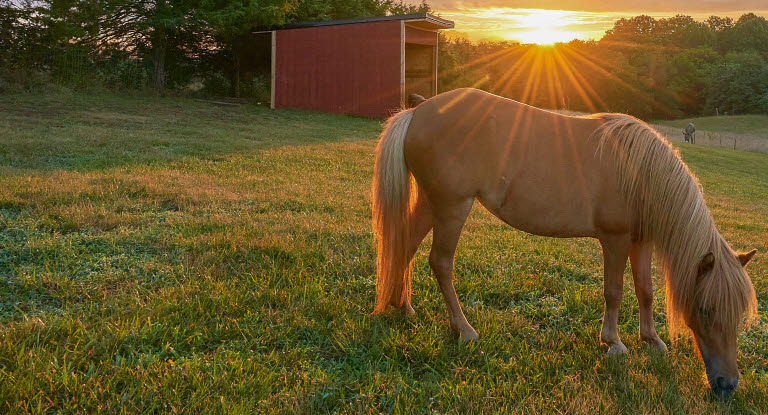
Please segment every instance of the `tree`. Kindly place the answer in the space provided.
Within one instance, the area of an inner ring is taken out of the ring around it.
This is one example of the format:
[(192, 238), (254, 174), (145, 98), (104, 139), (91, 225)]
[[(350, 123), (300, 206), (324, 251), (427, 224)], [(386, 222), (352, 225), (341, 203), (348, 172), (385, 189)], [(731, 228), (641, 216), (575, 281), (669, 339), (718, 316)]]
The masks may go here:
[(733, 26), (733, 19), (729, 17), (710, 16), (706, 21), (706, 23), (713, 32), (719, 32), (724, 30)]
[(733, 26), (725, 28), (720, 33), (719, 45), (721, 52), (736, 51), (748, 51), (753, 50), (757, 51), (765, 56), (768, 56), (768, 22), (765, 18), (757, 16), (753, 13), (748, 13), (741, 16)]
[(253, 44), (251, 30), (262, 27), (267, 28), (279, 26), (291, 21), (296, 11), (302, 7), (312, 7), (320, 2), (312, 0), (302, 2), (297, 0), (202, 0), (200, 6), (196, 12), (195, 17), (201, 28), (209, 33), (216, 46), (203, 52), (212, 55), (216, 55), (219, 65), (228, 65), (232, 71), (227, 71), (231, 81), (232, 95), (239, 97), (241, 90), (242, 66), (243, 56), (248, 53)]
[(716, 38), (714, 33), (706, 23), (696, 21), (691, 16), (677, 15), (673, 17), (659, 20), (652, 33), (654, 37), (658, 39), (658, 43), (681, 48), (693, 48), (703, 46), (710, 46), (714, 45)]
[(731, 114), (746, 113), (768, 113), (768, 102), (766, 98), (768, 94), (768, 63), (765, 58), (755, 51), (748, 52), (732, 52), (727, 54), (724, 61), (712, 66), (706, 87), (707, 95), (707, 109), (713, 113), (717, 109), (720, 113), (727, 112)]
[[(279, 25), (285, 23), (287, 15), (297, 7), (299, 0), (236, 0), (232, 1), (216, 0), (51, 0), (51, 11), (62, 19), (71, 22), (82, 29), (82, 35), (75, 39), (95, 51), (111, 49), (127, 50), (141, 55), (151, 66), (152, 84), (156, 90), (161, 91), (167, 87), (169, 72), (175, 76), (174, 82), (187, 82), (192, 71), (181, 69), (190, 67), (196, 55), (207, 53), (215, 41), (212, 36), (218, 36), (220, 41), (233, 43), (238, 34), (247, 33), (255, 25)], [(169, 71), (169, 62), (173, 67), (174, 71)]]
[(316, 21), (335, 20), (366, 17), (414, 13), (419, 12), (423, 13), (432, 11), (429, 5), (423, 0), (419, 4), (415, 5), (401, 0), (397, 1), (391, 0), (304, 0), (299, 3), (290, 17), (294, 21)]
[(51, 0), (51, 10), (54, 17), (67, 21), (80, 29), (73, 40), (89, 47), (96, 53), (114, 49), (123, 50), (140, 54), (151, 64), (151, 77), (154, 88), (159, 91), (165, 90), (167, 75), (167, 58), (178, 45), (181, 32), (188, 30), (186, 17), (189, 13), (190, 3), (176, 0)]
[(601, 40), (609, 41), (630, 38), (637, 40), (641, 39), (644, 36), (651, 35), (657, 27), (658, 23), (655, 18), (645, 15), (642, 15), (630, 18), (622, 18), (615, 22), (613, 28), (609, 29)]

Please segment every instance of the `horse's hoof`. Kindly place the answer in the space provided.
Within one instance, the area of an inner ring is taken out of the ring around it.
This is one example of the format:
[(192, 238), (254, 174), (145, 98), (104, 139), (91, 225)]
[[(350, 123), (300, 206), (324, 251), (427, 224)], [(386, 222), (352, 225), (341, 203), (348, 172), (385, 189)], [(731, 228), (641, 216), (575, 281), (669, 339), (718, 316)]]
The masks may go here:
[(477, 333), (474, 329), (471, 329), (464, 332), (461, 332), (459, 338), (459, 344), (461, 344), (474, 341), (478, 338), (478, 334)]
[(621, 342), (620, 342), (610, 346), (608, 351), (606, 352), (606, 356), (617, 356), (621, 355), (626, 354), (628, 350), (627, 349), (625, 345)]
[(413, 316), (417, 314), (416, 313), (412, 306), (409, 304), (403, 305), (405, 306), (400, 307), (400, 312), (405, 315), (409, 316)]
[(665, 343), (657, 336), (658, 337), (648, 338), (643, 338), (642, 340), (647, 343), (648, 346), (654, 349), (661, 351), (666, 351), (667, 347)]

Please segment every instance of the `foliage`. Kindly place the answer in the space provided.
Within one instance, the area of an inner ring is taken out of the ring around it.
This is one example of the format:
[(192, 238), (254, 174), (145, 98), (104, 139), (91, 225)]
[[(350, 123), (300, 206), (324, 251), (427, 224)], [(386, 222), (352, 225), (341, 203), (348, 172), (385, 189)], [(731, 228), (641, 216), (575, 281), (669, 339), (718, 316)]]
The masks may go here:
[(440, 37), (440, 91), (463, 86), (475, 86), (540, 107), (585, 111), (611, 111), (626, 112), (643, 118), (670, 119), (687, 115), (716, 114), (768, 113), (768, 78), (768, 21), (749, 12), (737, 20), (713, 16), (703, 23), (682, 15), (658, 20), (645, 15), (619, 19), (600, 41), (574, 41), (549, 47), (492, 42), (473, 43), (464, 39)]
[[(252, 82), (262, 82), (264, 75), (258, 72), (263, 66), (245, 67), (254, 41), (250, 31), (260, 27), (276, 27), (301, 20), (321, 20), (429, 11), (429, 6), (425, 3), (415, 5), (394, 0), (76, 0), (0, 0), (0, 78), (17, 84), (15, 77), (44, 72), (68, 87), (83, 89), (99, 83), (114, 89), (152, 87), (157, 90), (182, 89), (198, 81), (216, 84), (204, 89), (237, 95), (259, 89)], [(227, 90), (217, 87), (222, 77), (226, 78)], [(73, 56), (80, 66), (72, 67)]]
[(398, 1), (390, 0), (310, 0), (299, 2), (292, 16), (294, 21), (319, 21), (345, 19), (362, 17), (381, 16), (389, 14), (405, 14), (419, 12), (429, 12), (431, 10), (424, 0), (420, 4), (416, 5), (399, 0)]
[(756, 113), (768, 113), (768, 66), (765, 59), (753, 51), (751, 52), (732, 52), (726, 55), (724, 60), (711, 68), (711, 74), (707, 88), (707, 108), (718, 108), (731, 114)]
[[(277, 27), (287, 23), (430, 11), (429, 4), (387, 0), (0, 0), (0, 89), (42, 89), (51, 83), (73, 89), (139, 90), (150, 87), (161, 92), (194, 90), (201, 94), (248, 96), (261, 100), (268, 99), (270, 62), (266, 36), (252, 34), (253, 29)], [(439, 91), (472, 85), (537, 106), (582, 111), (623, 111), (643, 118), (668, 119), (691, 115), (766, 113), (768, 109), (768, 86), (765, 69), (768, 65), (768, 21), (749, 12), (736, 20), (715, 15), (702, 22), (685, 15), (659, 19), (644, 15), (619, 19), (600, 41), (575, 41), (552, 48), (495, 41), (471, 42), (465, 39), (439, 36)]]

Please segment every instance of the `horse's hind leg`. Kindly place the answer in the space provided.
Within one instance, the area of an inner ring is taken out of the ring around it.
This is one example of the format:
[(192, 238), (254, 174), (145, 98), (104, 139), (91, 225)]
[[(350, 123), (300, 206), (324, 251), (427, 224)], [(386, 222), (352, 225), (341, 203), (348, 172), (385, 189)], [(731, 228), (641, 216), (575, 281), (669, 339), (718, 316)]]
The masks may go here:
[(467, 321), (462, 311), (452, 282), (455, 251), (457, 246), (461, 231), (475, 199), (470, 198), (452, 203), (432, 203), (433, 219), (433, 241), (429, 261), (446, 304), (451, 328), (458, 332), (460, 343), (477, 339), (477, 333)]
[(640, 333), (641, 339), (650, 345), (661, 350), (666, 350), (666, 345), (658, 336), (655, 329), (652, 311), (653, 295), (653, 289), (651, 275), (652, 247), (649, 243), (635, 242), (632, 246), (630, 253), (630, 262), (633, 275), (636, 296), (639, 304)]
[[(424, 193), (420, 191), (418, 195), (409, 220), (410, 228), (409, 232), (410, 238), (407, 257), (407, 262), (410, 263), (424, 238), (432, 228), (432, 213)], [(411, 304), (410, 298), (406, 298), (400, 311), (412, 315), (416, 313)]]
[(628, 234), (610, 234), (598, 236), (603, 249), (604, 261), (604, 284), (605, 312), (601, 332), (601, 341), (609, 346), (608, 356), (626, 353), (627, 349), (620, 339), (617, 331), (618, 311), (623, 293), (623, 276), (631, 244), (631, 240)]

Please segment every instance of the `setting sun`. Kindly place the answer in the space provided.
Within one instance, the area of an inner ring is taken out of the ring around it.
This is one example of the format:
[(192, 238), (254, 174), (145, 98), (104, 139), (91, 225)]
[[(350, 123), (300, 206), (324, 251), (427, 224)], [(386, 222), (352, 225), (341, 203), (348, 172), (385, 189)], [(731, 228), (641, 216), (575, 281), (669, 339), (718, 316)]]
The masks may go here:
[(519, 31), (507, 33), (505, 37), (511, 40), (516, 40), (523, 43), (548, 44), (553, 44), (559, 42), (567, 42), (578, 37), (581, 34), (561, 29), (579, 20), (573, 12), (558, 10), (522, 10), (523, 14), (517, 19), (516, 27)]
[(534, 43), (542, 45), (550, 45), (559, 42), (568, 42), (584, 34), (563, 29), (579, 21), (579, 16), (573, 12), (562, 10), (518, 10), (515, 16), (515, 27), (516, 31), (507, 33), (503, 36), (509, 40), (515, 40), (524, 43)]
[(489, 8), (462, 8), (446, 16), (456, 21), (456, 25), (459, 31), (474, 39), (505, 40), (530, 44), (551, 44), (561, 42), (568, 42), (574, 39), (599, 39), (614, 21), (625, 16), (619, 13), (565, 10), (527, 9), (504, 7), (493, 7)]
[(545, 27), (540, 29), (531, 31), (514, 33), (507, 36), (511, 40), (516, 40), (526, 44), (532, 44), (549, 45), (560, 42), (568, 42), (579, 37), (578, 33), (566, 31), (562, 31), (552, 28)]
[(462, 9), (463, 16), (456, 16), (458, 20), (468, 19), (459, 25), (474, 33), (483, 33), (484, 36), (529, 44), (551, 44), (561, 42), (568, 42), (576, 38), (583, 39), (596, 38), (603, 34), (602, 28), (595, 27), (595, 20), (603, 18), (595, 13), (580, 11), (533, 9), (505, 8), (489, 8), (485, 9)]

